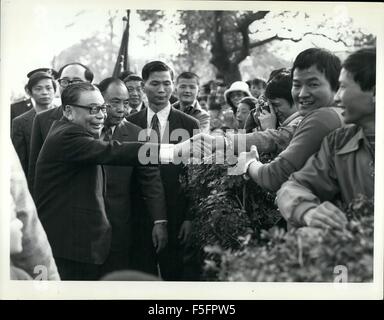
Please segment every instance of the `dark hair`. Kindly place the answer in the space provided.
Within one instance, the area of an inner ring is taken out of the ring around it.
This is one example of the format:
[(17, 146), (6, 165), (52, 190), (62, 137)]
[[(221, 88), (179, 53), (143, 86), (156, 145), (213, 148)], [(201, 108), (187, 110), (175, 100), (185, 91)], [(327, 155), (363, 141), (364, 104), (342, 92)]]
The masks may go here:
[(199, 84), (199, 76), (196, 74), (192, 72), (182, 72), (177, 78), (176, 80), (176, 84), (179, 80), (180, 79), (196, 79), (198, 86)]
[(39, 68), (31, 71), (27, 74), (27, 78), (29, 78), (34, 74), (38, 72), (45, 72), (51, 75), (52, 75), (53, 78), (56, 79), (58, 78), (58, 72), (51, 68)]
[(96, 86), (88, 82), (82, 82), (80, 83), (75, 83), (68, 86), (64, 89), (61, 95), (62, 105), (64, 108), (67, 104), (68, 105), (76, 103), (79, 99), (81, 92), (92, 91), (99, 90)]
[(121, 72), (119, 76), (117, 77), (121, 80), (124, 81), (124, 79), (128, 76), (132, 74), (133, 74), (135, 73), (129, 70), (124, 70), (126, 71)]
[(376, 83), (376, 48), (364, 48), (355, 52), (348, 56), (342, 65), (343, 68), (353, 75), (354, 81), (359, 84), (360, 88), (364, 91), (372, 90)]
[(118, 78), (113, 77), (109, 77), (104, 79), (103, 79), (97, 86), (101, 93), (103, 94), (107, 91), (108, 87), (112, 84), (114, 84), (118, 86), (120, 85), (124, 87), (125, 87), (125, 85), (123, 81)]
[(239, 103), (240, 105), (240, 103), (244, 103), (248, 105), (251, 111), (252, 110), (256, 108), (257, 100), (256, 98), (252, 97), (245, 97), (241, 99)]
[(291, 75), (289, 71), (285, 69), (280, 69), (275, 72), (273, 76), (270, 76), (270, 79), (267, 84), (266, 89), (264, 94), (267, 99), (272, 99), (281, 98), (287, 100), (292, 107), (293, 103), (293, 100), (291, 92), (292, 86), (292, 80)]
[(124, 78), (123, 82), (124, 80), (124, 84), (125, 83), (129, 81), (141, 81), (139, 82), (143, 83), (143, 79), (138, 75), (136, 74), (131, 73), (133, 74), (131, 74)]
[(172, 81), (174, 76), (173, 70), (168, 66), (168, 65), (161, 61), (152, 61), (144, 65), (144, 66), (142, 70), (142, 78), (144, 81), (148, 80), (149, 77), (151, 73), (156, 72), (169, 71), (171, 76)]
[(33, 87), (41, 80), (44, 79), (50, 79), (52, 83), (54, 89), (56, 92), (56, 86), (57, 88), (56, 82), (55, 82), (53, 77), (49, 73), (39, 71), (41, 72), (36, 72), (31, 75), (28, 82), (25, 87), (29, 92), (31, 92)]
[(69, 63), (60, 68), (60, 69), (58, 72), (58, 77), (60, 78), (63, 71), (67, 66), (74, 65), (78, 65), (84, 68), (85, 69), (84, 76), (87, 81), (92, 82), (94, 77), (94, 75), (92, 71), (86, 66), (82, 64), (77, 62), (72, 62), (74, 63)]
[(292, 79), (295, 68), (302, 70), (307, 69), (314, 65), (319, 71), (323, 73), (330, 84), (332, 90), (336, 92), (338, 89), (338, 78), (340, 73), (341, 65), (341, 61), (336, 55), (325, 49), (317, 48), (311, 48), (303, 51), (297, 56), (293, 64), (291, 71), (291, 75)]
[(250, 88), (253, 85), (258, 86), (262, 85), (263, 88), (267, 87), (266, 86), (266, 81), (260, 78), (255, 78), (247, 81), (246, 82)]

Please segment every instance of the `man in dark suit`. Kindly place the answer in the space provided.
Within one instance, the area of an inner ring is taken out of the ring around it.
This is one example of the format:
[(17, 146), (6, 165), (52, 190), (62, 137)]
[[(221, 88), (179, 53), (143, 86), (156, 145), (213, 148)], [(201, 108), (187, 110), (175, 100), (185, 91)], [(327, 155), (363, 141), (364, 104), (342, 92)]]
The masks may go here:
[(26, 91), (30, 97), (34, 100), (34, 107), (23, 114), (13, 119), (12, 124), (11, 136), (13, 144), (18, 155), (26, 177), (28, 173), (28, 169), (32, 123), (37, 113), (51, 108), (56, 88), (56, 84), (52, 76), (45, 72), (35, 72), (30, 78), (26, 86)]
[[(164, 150), (172, 147), (140, 142), (119, 142), (115, 140), (105, 141), (98, 139), (105, 121), (107, 109), (100, 91), (94, 85), (85, 82), (69, 86), (62, 93), (62, 103), (64, 111), (64, 117), (53, 124), (39, 155), (36, 167), (35, 192), (36, 204), (40, 219), (49, 239), (60, 275), (62, 280), (98, 280), (102, 274), (101, 266), (105, 261), (110, 251), (111, 237), (111, 227), (106, 214), (105, 201), (105, 189), (104, 172), (101, 165), (124, 165), (137, 166), (143, 163), (141, 148), (148, 147), (150, 151), (155, 150), (154, 158), (157, 162), (162, 161), (174, 160), (180, 152), (185, 153), (190, 150), (190, 141), (173, 146), (172, 155), (167, 155)], [(155, 224), (154, 237), (157, 252), (166, 246), (166, 238), (162, 237), (166, 233), (164, 224)], [(156, 220), (167, 220), (164, 210), (158, 210)]]
[[(33, 122), (32, 129), (29, 160), (28, 177), (28, 183), (31, 189), (32, 196), (34, 196), (33, 188), (35, 177), (35, 169), (37, 158), (53, 122), (62, 118), (63, 114), (63, 110), (62, 105), (48, 110), (36, 115), (36, 116)], [(65, 65), (59, 70), (58, 74), (59, 80), (58, 78), (60, 93), (69, 85), (73, 83), (88, 82), (92, 82), (94, 76), (89, 68), (79, 63), (72, 63)]]
[(127, 117), (131, 114), (144, 110), (146, 106), (143, 100), (144, 96), (143, 87), (143, 79), (136, 74), (130, 74), (123, 80), (127, 88), (129, 95), (128, 101), (128, 105), (125, 109), (125, 116)]
[[(32, 109), (33, 107), (32, 100), (29, 98), (25, 98), (20, 101), (14, 102), (16, 103), (11, 104), (11, 125), (14, 118)], [(50, 68), (39, 68), (29, 72), (27, 75), (27, 78), (30, 78), (34, 73), (39, 72), (45, 72), (52, 76), (55, 80), (56, 79), (58, 75), (56, 71)]]
[[(142, 72), (142, 77), (144, 81), (144, 91), (148, 98), (149, 108), (129, 116), (128, 120), (143, 128), (147, 128), (148, 133), (151, 133), (151, 141), (161, 141), (161, 143), (177, 143), (186, 139), (199, 131), (199, 124), (197, 120), (190, 116), (172, 107), (169, 100), (173, 90), (173, 70), (161, 61), (153, 61), (144, 66)], [(180, 175), (183, 171), (183, 165), (168, 164), (160, 165), (161, 176), (164, 187), (167, 207), (168, 229), (168, 246), (157, 256), (161, 275), (164, 280), (182, 280), (183, 275), (183, 247), (188, 241), (191, 230), (191, 221), (187, 214), (187, 202), (179, 180)], [(140, 244), (148, 249), (140, 249), (143, 256), (145, 252), (152, 253), (153, 262), (157, 258), (152, 250), (148, 246), (148, 240), (146, 244)], [(148, 227), (138, 231), (147, 239), (150, 237)]]
[[(111, 250), (102, 268), (104, 274), (119, 270), (140, 268), (138, 264), (133, 259), (131, 249), (133, 245), (132, 232), (136, 227), (132, 219), (132, 212), (133, 208), (137, 209), (139, 215), (144, 214), (144, 209), (156, 224), (164, 224), (164, 228), (159, 229), (153, 226), (151, 231), (156, 242), (161, 237), (165, 238), (167, 235), (156, 234), (153, 232), (166, 231), (165, 224), (166, 209), (164, 191), (158, 167), (105, 166), (106, 186), (106, 192), (105, 203), (106, 213), (111, 225), (112, 231)], [(101, 138), (106, 141), (110, 138), (119, 141), (137, 141), (141, 128), (128, 121), (124, 118), (124, 105), (128, 105), (128, 91), (122, 80), (115, 78), (105, 78), (98, 86), (107, 104), (107, 117)], [(108, 134), (109, 129), (111, 134)]]

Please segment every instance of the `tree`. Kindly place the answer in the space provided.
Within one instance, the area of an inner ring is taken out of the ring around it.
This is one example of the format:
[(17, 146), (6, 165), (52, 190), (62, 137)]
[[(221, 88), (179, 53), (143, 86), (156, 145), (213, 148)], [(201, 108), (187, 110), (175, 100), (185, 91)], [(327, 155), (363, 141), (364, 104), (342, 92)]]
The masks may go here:
[[(209, 62), (215, 67), (216, 73), (222, 75), (228, 83), (241, 79), (239, 64), (250, 55), (254, 48), (262, 47), (270, 43), (278, 41), (287, 41), (300, 42), (306, 37), (312, 38), (316, 37), (327, 39), (332, 42), (339, 43), (345, 47), (351, 47), (359, 41), (355, 39), (361, 39), (362, 31), (351, 28), (351, 20), (336, 21), (329, 17), (323, 16), (322, 21), (314, 21), (308, 14), (300, 12), (287, 12), (273, 13), (269, 11), (177, 11), (173, 19), (183, 26), (178, 39), (183, 43), (185, 50), (180, 54), (180, 58), (189, 59), (189, 67), (192, 68), (197, 65), (204, 52), (210, 52)], [(138, 10), (141, 19), (149, 22), (147, 32), (162, 31), (162, 22), (167, 15), (162, 11), (156, 10)], [(298, 30), (297, 25), (304, 26)]]

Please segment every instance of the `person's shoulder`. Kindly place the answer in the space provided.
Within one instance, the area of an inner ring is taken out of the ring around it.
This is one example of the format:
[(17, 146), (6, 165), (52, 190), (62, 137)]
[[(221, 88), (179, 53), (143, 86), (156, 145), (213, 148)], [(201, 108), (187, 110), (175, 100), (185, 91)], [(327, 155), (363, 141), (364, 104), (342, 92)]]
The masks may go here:
[(360, 128), (358, 126), (351, 124), (353, 125), (346, 125), (336, 129), (327, 135), (327, 140), (332, 149), (339, 150), (356, 135)]
[(132, 114), (126, 117), (126, 121), (127, 120), (132, 123), (136, 123), (134, 122), (138, 120), (139, 119), (143, 119), (141, 118), (145, 117), (147, 110), (146, 112), (146, 108), (145, 108), (140, 111)]
[(182, 119), (183, 121), (192, 125), (196, 124), (199, 125), (199, 124), (198, 120), (194, 118), (194, 117), (183, 112), (177, 109), (172, 107), (171, 112), (173, 112), (175, 116), (176, 116)]
[(122, 121), (117, 128), (117, 130), (122, 130), (123, 132), (127, 131), (128, 132), (133, 132), (137, 133), (141, 131), (142, 129), (141, 127), (134, 123), (126, 119)]

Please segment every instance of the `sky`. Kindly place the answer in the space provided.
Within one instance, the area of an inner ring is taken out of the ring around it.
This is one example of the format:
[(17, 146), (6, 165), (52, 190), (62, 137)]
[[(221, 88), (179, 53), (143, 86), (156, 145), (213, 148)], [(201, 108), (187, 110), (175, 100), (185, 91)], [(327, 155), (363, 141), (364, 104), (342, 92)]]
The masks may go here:
[[(12, 71), (13, 77), (9, 80), (11, 89), (14, 95), (23, 94), (23, 88), (26, 81), (26, 73), (36, 68), (50, 66), (52, 59), (64, 49), (78, 42), (82, 39), (92, 36), (97, 31), (105, 32), (108, 21), (108, 11), (114, 13), (117, 9), (117, 17), (114, 24), (115, 41), (120, 42), (123, 26), (122, 18), (127, 7), (127, 2), (108, 1), (109, 5), (96, 1), (82, 1), (80, 5), (72, 0), (64, 1), (8, 0), (2, 2), (1, 24), (2, 38), (2, 61)], [(146, 59), (154, 58), (162, 54), (176, 54), (180, 48), (176, 36), (177, 26), (170, 24), (164, 25), (167, 31), (151, 37), (148, 46), (142, 39), (145, 35), (146, 25), (135, 14), (131, 14), (130, 45), (130, 55)], [(367, 22), (367, 18), (358, 10), (341, 5), (333, 5), (326, 9), (319, 9), (307, 8), (315, 19), (321, 19), (321, 15), (325, 12), (341, 20), (352, 16), (356, 22), (356, 26), (366, 27), (367, 31), (372, 32), (372, 28)], [(279, 54), (287, 61), (293, 60), (297, 53), (311, 45), (309, 40), (298, 43), (289, 43), (281, 44)], [(330, 50), (339, 51), (341, 46), (317, 39), (317, 45), (332, 46)], [(167, 8), (168, 12), (172, 13), (177, 5), (164, 5), (159, 8)], [(296, 24), (291, 27), (301, 30), (302, 26)], [(204, 8), (205, 3), (199, 3), (198, 8)], [(140, 1), (141, 6), (145, 7), (145, 1)], [(177, 2), (180, 8), (182, 2)], [(284, 10), (290, 9), (285, 5)], [(281, 11), (282, 6), (276, 8)], [(267, 6), (272, 8), (275, 4)], [(263, 2), (264, 6), (269, 3)], [(164, 3), (160, 1), (156, 3)], [(217, 4), (215, 8), (219, 8)]]

